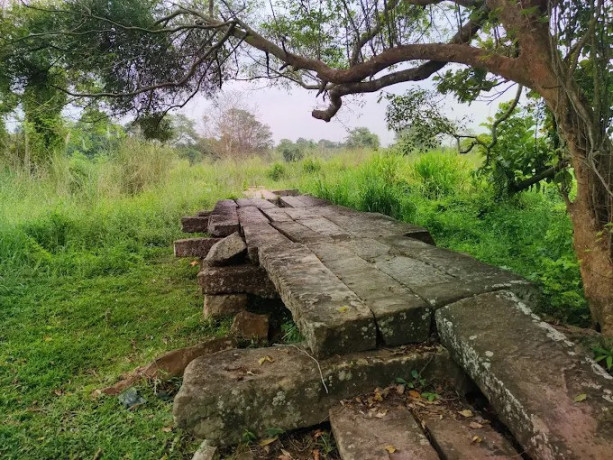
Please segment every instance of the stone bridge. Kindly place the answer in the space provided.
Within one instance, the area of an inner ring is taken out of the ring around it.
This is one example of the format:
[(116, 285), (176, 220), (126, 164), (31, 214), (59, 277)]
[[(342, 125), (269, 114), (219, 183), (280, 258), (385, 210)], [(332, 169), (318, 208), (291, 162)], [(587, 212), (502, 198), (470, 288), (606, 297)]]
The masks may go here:
[[(530, 311), (538, 293), (526, 279), (459, 253), (436, 247), (429, 231), (376, 213), (362, 213), (290, 191), (272, 192), (261, 190), (244, 199), (218, 201), (213, 211), (182, 219), (185, 232), (205, 232), (212, 236), (175, 241), (175, 255), (202, 259), (198, 281), (205, 296), (205, 314), (214, 316), (251, 310), (252, 299), (280, 298), (305, 340), (302, 344), (228, 350), (195, 359), (186, 369), (182, 388), (175, 399), (174, 413), (177, 424), (218, 447), (238, 443), (246, 430), (262, 437), (272, 428), (287, 431), (329, 422), (343, 460), (459, 458), (613, 459), (613, 379), (573, 343)], [(447, 398), (414, 391), (414, 381), (442, 382), (437, 389), (460, 397)], [(244, 313), (247, 323), (257, 316)]]

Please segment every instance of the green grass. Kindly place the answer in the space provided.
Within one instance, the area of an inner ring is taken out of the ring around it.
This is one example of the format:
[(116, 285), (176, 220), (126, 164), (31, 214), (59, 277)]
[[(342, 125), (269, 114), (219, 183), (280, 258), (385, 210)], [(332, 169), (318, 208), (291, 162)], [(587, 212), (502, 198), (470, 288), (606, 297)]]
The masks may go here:
[[(272, 188), (297, 188), (357, 209), (381, 212), (428, 227), (440, 246), (452, 248), (527, 276), (541, 287), (545, 295), (541, 311), (560, 320), (585, 325), (587, 310), (582, 296), (577, 263), (571, 248), (571, 227), (563, 205), (552, 188), (496, 202), (486, 182), (471, 175), (479, 159), (436, 152), (417, 157), (401, 157), (388, 153), (348, 152), (290, 163), (257, 159), (189, 165), (176, 159), (174, 151), (129, 140), (114, 157), (95, 160), (57, 158), (48, 169), (34, 173), (0, 165), (0, 391), (0, 458), (92, 458), (98, 453), (104, 458), (189, 458), (197, 446), (189, 437), (172, 427), (170, 388), (141, 384), (137, 387), (148, 402), (134, 411), (123, 410), (115, 396), (94, 396), (93, 390), (113, 384), (121, 374), (144, 364), (164, 352), (223, 333), (225, 327), (201, 320), (201, 300), (195, 284), (196, 270), (187, 261), (172, 258), (172, 240), (182, 237), (178, 224), (180, 216), (211, 207), (217, 199), (239, 196), (244, 189), (257, 185)], [(292, 340), (300, 340), (289, 322), (284, 332)]]

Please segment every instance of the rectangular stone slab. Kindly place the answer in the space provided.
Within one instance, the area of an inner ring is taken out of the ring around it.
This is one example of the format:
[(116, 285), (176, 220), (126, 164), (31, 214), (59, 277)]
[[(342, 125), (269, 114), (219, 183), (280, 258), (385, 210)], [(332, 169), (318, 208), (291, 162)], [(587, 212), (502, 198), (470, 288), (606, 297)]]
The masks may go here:
[(427, 229), (406, 223), (397, 221), (390, 217), (377, 213), (367, 213), (355, 211), (348, 208), (337, 206), (328, 206), (319, 208), (322, 215), (349, 232), (355, 237), (383, 238), (397, 236), (406, 236), (415, 238), (430, 244), (435, 244)]
[(208, 230), (211, 235), (218, 237), (225, 237), (239, 230), (239, 226), (236, 203), (232, 200), (222, 200), (217, 202), (209, 218)]
[[(349, 405), (333, 407), (330, 411), (330, 422), (337, 447), (343, 460), (386, 460), (392, 459), (438, 460), (439, 456), (422, 431), (420, 427), (406, 407), (399, 406), (389, 409), (385, 415), (380, 417), (363, 413), (360, 408)], [(392, 454), (386, 449), (393, 449)]]
[(238, 215), (239, 223), (243, 226), (251, 224), (266, 223), (266, 225), (269, 221), (267, 217), (256, 207), (251, 206), (249, 207), (244, 207), (238, 208)]
[(301, 200), (298, 196), (280, 196), (279, 199), (281, 206), (285, 207), (298, 208), (309, 207), (306, 203)]
[(208, 216), (187, 216), (181, 218), (182, 231), (186, 233), (203, 233), (208, 231)]
[(174, 401), (173, 412), (177, 426), (199, 437), (224, 445), (231, 445), (240, 441), (244, 432), (248, 430), (259, 436), (265, 436), (268, 429), (274, 428), (287, 431), (319, 424), (327, 419), (329, 410), (341, 400), (372, 391), (375, 386), (383, 387), (393, 382), (396, 377), (410, 374), (412, 369), (423, 370), (422, 376), (430, 381), (442, 376), (443, 371), (453, 366), (444, 350), (414, 351), (410, 349), (389, 351), (385, 350), (358, 353), (316, 361), (310, 357), (308, 352), (295, 346), (276, 346), (267, 348), (231, 350), (196, 359), (187, 366), (181, 388)]
[(334, 243), (315, 242), (306, 244), (330, 270), (369, 307), (375, 318), (377, 329), (385, 345), (390, 346), (426, 341), (430, 335), (432, 319), (432, 311), (428, 304), (404, 286), (346, 248)]
[(244, 207), (256, 207), (260, 209), (268, 209), (277, 208), (275, 205), (266, 199), (258, 198), (242, 198), (237, 200), (237, 204), (239, 208)]
[(243, 225), (242, 229), (248, 248), (249, 259), (255, 264), (259, 264), (259, 247), (282, 245), (290, 243), (290, 240), (276, 229), (267, 223), (262, 223), (260, 224), (253, 224)]
[(318, 240), (328, 238), (323, 235), (296, 221), (291, 221), (287, 222), (272, 222), (272, 226), (294, 242), (302, 243), (311, 240)]
[(208, 295), (231, 294), (251, 294), (266, 298), (278, 298), (277, 293), (274, 287), (263, 268), (252, 265), (237, 265), (239, 266), (216, 267), (204, 267), (198, 275), (198, 282), (202, 289), (203, 294)]
[(552, 327), (538, 318), (511, 291), (499, 291), (465, 299), (439, 309), (436, 313), (436, 322), (441, 341), (478, 386), (518, 441), (532, 458), (564, 459), (569, 458), (610, 458), (613, 451), (613, 378)]
[(375, 321), (369, 308), (318, 259), (310, 250), (299, 244), (289, 244), (282, 246), (268, 246), (260, 249), (259, 254), (260, 264), (264, 267), (285, 305), (292, 313), (293, 318), (315, 356), (322, 357), (376, 348), (376, 332)]
[[(465, 418), (458, 414), (446, 413), (442, 416), (433, 414), (417, 415), (418, 419), (427, 432), (432, 443), (438, 451), (443, 453), (443, 458), (454, 460), (464, 459), (477, 460), (510, 459), (517, 460), (521, 458), (520, 454), (506, 438), (492, 428), (491, 424), (482, 424), (481, 428), (474, 428), (470, 427), (471, 418)], [(475, 435), (479, 437), (479, 442), (474, 440)]]
[(174, 255), (177, 257), (193, 257), (202, 258), (206, 257), (209, 251), (214, 244), (221, 240), (220, 238), (191, 238), (187, 239), (176, 240), (174, 243)]
[(290, 222), (294, 220), (286, 211), (287, 208), (271, 208), (269, 209), (262, 209), (262, 211), (268, 218), (272, 222)]

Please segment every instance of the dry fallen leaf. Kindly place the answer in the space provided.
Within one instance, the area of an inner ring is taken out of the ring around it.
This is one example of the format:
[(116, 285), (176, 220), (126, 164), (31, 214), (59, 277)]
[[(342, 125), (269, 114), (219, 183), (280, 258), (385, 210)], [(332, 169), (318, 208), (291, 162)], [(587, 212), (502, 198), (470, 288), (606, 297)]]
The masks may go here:
[(266, 362), (274, 362), (273, 358), (267, 355), (263, 357), (258, 360), (259, 364), (262, 365)]
[(379, 412), (375, 414), (375, 417), (380, 418), (382, 418), (386, 416), (387, 415), (387, 411), (381, 411), (383, 412)]
[(414, 390), (410, 390), (409, 392), (409, 396), (416, 399), (420, 399), (421, 398), (421, 394), (418, 391)]
[(320, 460), (320, 454), (319, 450), (316, 449), (312, 451), (313, 459), (314, 460)]
[(339, 312), (344, 313), (348, 311), (349, 309), (349, 307), (347, 306), (342, 306), (337, 309)]
[(457, 412), (461, 415), (466, 418), (473, 417), (473, 415), (474, 415), (472, 411), (468, 409), (464, 409), (466, 410), (459, 411)]
[(293, 460), (293, 458), (289, 452), (284, 449), (281, 449), (281, 456), (280, 454), (277, 460)]
[(390, 445), (386, 445), (385, 448), (386, 451), (391, 454), (396, 452), (397, 450), (393, 445), (389, 444)]
[(480, 443), (482, 442), (482, 438), (476, 435), (474, 436), (473, 437), (471, 443)]
[(193, 267), (197, 265), (198, 265), (199, 262), (197, 260), (193, 260), (195, 261), (190, 262), (190, 265)]
[(402, 395), (405, 391), (405, 386), (401, 384), (395, 386), (396, 393), (399, 395)]
[(581, 402), (586, 400), (587, 398), (587, 394), (584, 393), (582, 394), (577, 395), (574, 399), (575, 402)]
[(469, 428), (478, 429), (483, 428), (483, 425), (479, 423), (472, 421), (474, 422), (470, 422), (469, 426), (471, 427)]
[(271, 444), (277, 440), (278, 440), (278, 436), (273, 436), (275, 437), (267, 438), (262, 440), (258, 443), (260, 447), (264, 447), (269, 445), (270, 444)]
[(162, 430), (163, 432), (167, 433), (172, 431), (172, 426), (165, 426), (167, 427), (163, 427)]

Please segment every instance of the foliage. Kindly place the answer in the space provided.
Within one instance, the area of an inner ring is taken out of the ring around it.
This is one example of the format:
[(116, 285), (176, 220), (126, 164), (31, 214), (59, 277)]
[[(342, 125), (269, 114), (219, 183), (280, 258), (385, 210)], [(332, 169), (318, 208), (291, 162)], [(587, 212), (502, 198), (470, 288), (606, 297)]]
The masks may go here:
[(601, 346), (597, 346), (593, 347), (594, 357), (595, 361), (598, 362), (611, 373), (613, 374), (613, 342), (608, 344), (604, 344)]
[(350, 149), (366, 149), (377, 150), (380, 144), (378, 136), (365, 127), (358, 127), (349, 131), (345, 141), (345, 146)]
[(285, 177), (286, 173), (286, 169), (284, 165), (276, 162), (271, 165), (267, 174), (273, 181), (278, 181)]
[(292, 162), (301, 160), (305, 154), (304, 150), (298, 143), (294, 143), (290, 140), (286, 139), (282, 139), (278, 145), (277, 149), (281, 154), (285, 162)]
[(388, 128), (396, 133), (397, 147), (402, 154), (406, 155), (416, 151), (421, 152), (431, 150), (441, 146), (441, 136), (455, 136), (460, 128), (459, 124), (451, 120), (443, 114), (440, 105), (440, 99), (434, 92), (421, 89), (410, 89), (403, 96), (395, 95), (387, 95), (388, 102), (385, 117)]

